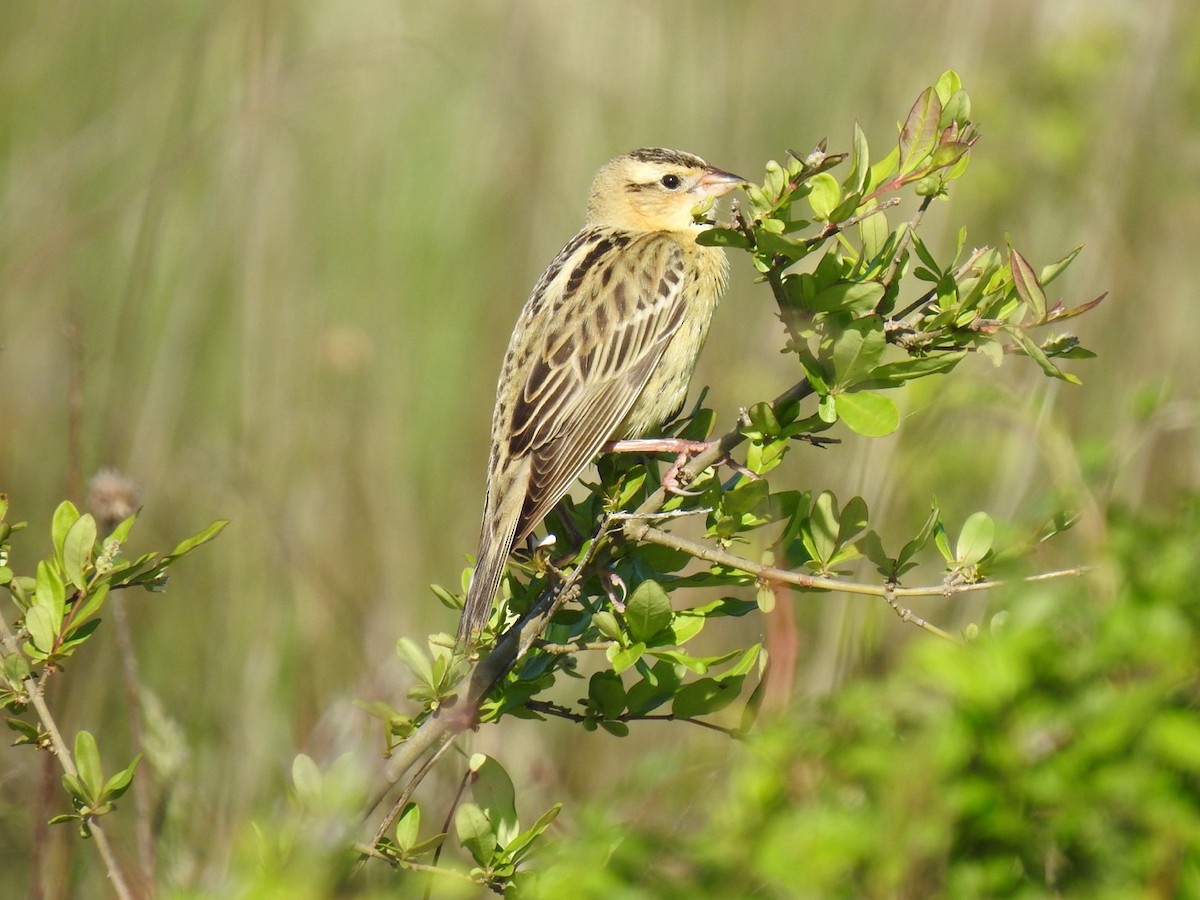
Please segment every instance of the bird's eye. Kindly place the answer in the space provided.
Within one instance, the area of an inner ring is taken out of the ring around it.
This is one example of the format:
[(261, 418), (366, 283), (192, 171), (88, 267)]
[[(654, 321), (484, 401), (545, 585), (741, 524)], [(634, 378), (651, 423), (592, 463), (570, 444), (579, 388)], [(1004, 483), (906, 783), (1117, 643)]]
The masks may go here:
[(660, 180), (660, 184), (669, 190), (676, 190), (681, 184), (681, 179), (676, 174), (665, 174)]

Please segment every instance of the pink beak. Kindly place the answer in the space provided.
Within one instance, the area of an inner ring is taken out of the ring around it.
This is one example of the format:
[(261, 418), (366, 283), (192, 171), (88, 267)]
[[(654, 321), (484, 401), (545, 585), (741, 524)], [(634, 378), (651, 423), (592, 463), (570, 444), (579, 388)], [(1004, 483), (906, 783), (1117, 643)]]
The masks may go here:
[(720, 197), (732, 191), (746, 180), (740, 176), (711, 166), (697, 183), (697, 190), (704, 196)]

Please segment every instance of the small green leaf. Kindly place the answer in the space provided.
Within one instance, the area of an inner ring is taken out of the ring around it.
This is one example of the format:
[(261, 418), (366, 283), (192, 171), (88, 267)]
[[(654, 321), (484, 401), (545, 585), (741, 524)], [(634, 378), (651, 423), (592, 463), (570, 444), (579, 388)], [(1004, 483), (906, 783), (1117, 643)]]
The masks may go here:
[(630, 635), (637, 641), (647, 642), (670, 624), (673, 614), (669, 597), (659, 583), (649, 579), (640, 583), (626, 603), (626, 608), (624, 616)]
[(515, 863), (519, 861), (533, 841), (543, 833), (558, 815), (563, 805), (559, 803), (553, 806), (539, 817), (530, 828), (520, 834), (505, 847), (507, 857)]
[(319, 803), (322, 792), (323, 776), (315, 761), (308, 755), (301, 753), (294, 757), (291, 769), (292, 782), (297, 796), (303, 806), (315, 806)]
[(845, 183), (845, 188), (848, 193), (863, 193), (866, 189), (870, 171), (870, 166), (868, 144), (865, 134), (857, 121), (854, 126), (852, 144), (852, 170)]
[(841, 189), (836, 179), (830, 174), (824, 171), (810, 179), (809, 183), (812, 189), (808, 197), (809, 203), (813, 210), (815, 217), (819, 220), (827, 220), (841, 199)]
[(620, 674), (635, 665), (641, 658), (646, 650), (646, 644), (640, 641), (625, 648), (610, 647), (610, 660), (615, 673)]
[(130, 532), (138, 517), (138, 513), (135, 512), (117, 525), (106, 539), (106, 543), (109, 541), (115, 541), (119, 544), (123, 545), (127, 540)]
[(812, 541), (805, 542), (814, 559), (822, 563), (827, 563), (837, 549), (837, 539), (839, 530), (837, 500), (831, 491), (823, 491), (818, 497), (813, 505), (806, 530)]
[(988, 513), (978, 512), (970, 516), (964, 524), (955, 548), (955, 560), (958, 565), (965, 567), (977, 564), (991, 550), (995, 533), (995, 525)]
[(104, 786), (104, 798), (108, 801), (119, 799), (127, 790), (132, 783), (137, 767), (143, 755), (138, 754), (127, 767), (110, 777)]
[(55, 621), (51, 612), (48, 608), (39, 604), (31, 607), (25, 615), (25, 624), (30, 636), (33, 646), (45, 653), (49, 653), (53, 650), (61, 620)]
[(94, 738), (88, 731), (82, 730), (76, 734), (74, 746), (74, 759), (81, 783), (85, 790), (90, 803), (96, 803), (101, 799), (104, 782), (98, 748)]
[(696, 242), (702, 246), (729, 247), (746, 250), (751, 246), (749, 239), (741, 232), (734, 229), (715, 227), (704, 230), (697, 235)]
[(1077, 246), (1069, 253), (1059, 260), (1046, 266), (1042, 269), (1038, 279), (1043, 286), (1047, 285), (1057, 278), (1075, 259), (1083, 248), (1083, 244)]
[(71, 525), (64, 539), (63, 554), (64, 570), (69, 581), (77, 588), (82, 590), (87, 582), (85, 571), (91, 565), (97, 534), (97, 529), (94, 517), (86, 514), (81, 516)]
[(602, 610), (592, 615), (591, 623), (598, 629), (603, 636), (611, 640), (621, 642), (625, 639), (622, 630), (613, 613), (607, 610)]
[(67, 534), (71, 526), (79, 519), (80, 514), (74, 504), (69, 501), (62, 501), (52, 515), (51, 530), (52, 541), (56, 557), (61, 563), (63, 556), (63, 550)]
[(469, 801), (460, 804), (455, 814), (455, 830), (460, 843), (481, 867), (489, 864), (496, 846), (496, 838), (488, 818), (479, 806)]
[(859, 381), (876, 367), (887, 345), (882, 324), (875, 316), (867, 319), (855, 320), (833, 338), (832, 356), (835, 384), (840, 387), (847, 387)]
[(199, 546), (212, 540), (229, 524), (229, 520), (217, 520), (201, 531), (182, 541), (163, 559), (163, 564), (175, 561)]
[(603, 718), (610, 719), (616, 719), (626, 710), (626, 693), (620, 677), (611, 671), (594, 672), (589, 681), (588, 697), (591, 703)]
[(64, 584), (55, 566), (48, 560), (43, 560), (38, 562), (35, 593), (35, 604), (45, 609), (50, 614), (56, 633), (60, 626), (65, 612), (65, 602), (66, 596)]
[(820, 291), (803, 306), (813, 312), (847, 311), (859, 314), (864, 314), (873, 311), (886, 292), (884, 286), (877, 281), (865, 282), (840, 282)]
[(429, 686), (433, 686), (435, 682), (430, 661), (411, 639), (403, 637), (397, 640), (397, 652), (411, 672), (416, 676), (418, 680)]
[(900, 419), (899, 411), (894, 401), (883, 395), (868, 391), (838, 394), (837, 409), (838, 415), (846, 425), (858, 434), (869, 437), (880, 437), (890, 434), (898, 427)]
[(515, 805), (515, 791), (511, 778), (498, 761), (488, 755), (482, 765), (475, 767), (472, 795), (488, 819), (499, 846), (503, 847), (520, 832)]
[(736, 699), (740, 691), (742, 681), (740, 677), (721, 680), (705, 677), (685, 685), (676, 693), (672, 706), (673, 714), (681, 718), (691, 718), (718, 711), (728, 705)]
[(396, 843), (403, 855), (408, 855), (411, 850), (419, 842), (420, 820), (420, 810), (416, 802), (408, 802), (404, 808), (397, 822), (395, 830), (395, 837)]

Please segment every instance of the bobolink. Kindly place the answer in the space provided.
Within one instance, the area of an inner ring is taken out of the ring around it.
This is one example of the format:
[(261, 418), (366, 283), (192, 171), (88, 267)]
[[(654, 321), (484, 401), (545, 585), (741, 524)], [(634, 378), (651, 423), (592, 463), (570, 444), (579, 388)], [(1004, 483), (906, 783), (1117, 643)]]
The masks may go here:
[(696, 362), (728, 275), (724, 251), (696, 244), (696, 235), (705, 227), (694, 223), (692, 212), (697, 205), (732, 191), (743, 179), (688, 153), (656, 148), (637, 150), (606, 163), (593, 180), (584, 228), (564, 247), (539, 279), (515, 326), (501, 370), (493, 420), (485, 508), (477, 560), (459, 627), (459, 643), (469, 642), (485, 626), (512, 547), (532, 532), (606, 443), (614, 439), (643, 436), (681, 411)]

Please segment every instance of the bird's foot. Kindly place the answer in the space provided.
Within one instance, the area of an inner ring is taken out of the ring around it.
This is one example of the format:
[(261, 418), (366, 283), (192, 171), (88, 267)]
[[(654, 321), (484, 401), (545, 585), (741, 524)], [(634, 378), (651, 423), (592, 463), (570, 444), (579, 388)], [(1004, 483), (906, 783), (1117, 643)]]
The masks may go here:
[[(618, 440), (610, 442), (602, 448), (605, 453), (678, 453), (677, 457), (661, 479), (662, 488), (668, 493), (683, 496), (697, 496), (700, 492), (686, 490), (687, 483), (681, 476), (685, 475), (684, 467), (695, 456), (711, 448), (715, 442), (668, 438)], [(726, 454), (714, 465), (726, 465), (750, 480), (757, 480), (759, 476)]]

